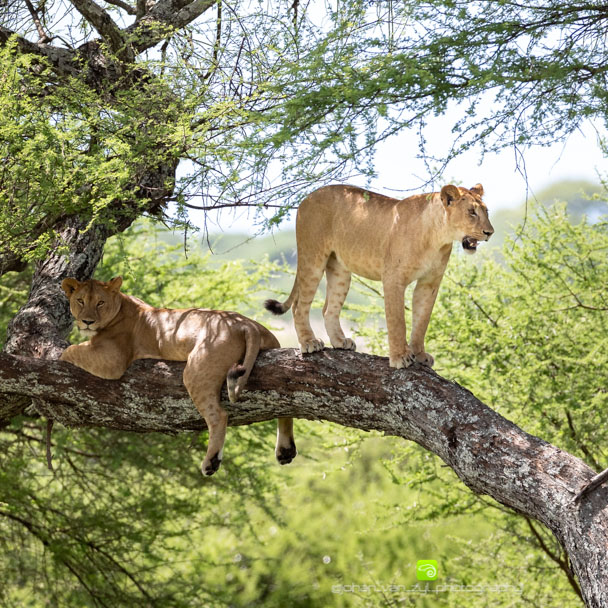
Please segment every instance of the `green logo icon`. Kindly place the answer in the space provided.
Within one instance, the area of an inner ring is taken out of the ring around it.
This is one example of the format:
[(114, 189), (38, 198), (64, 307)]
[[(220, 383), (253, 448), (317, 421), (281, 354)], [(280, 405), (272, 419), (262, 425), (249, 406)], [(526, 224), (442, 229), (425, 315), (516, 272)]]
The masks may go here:
[(417, 572), (417, 580), (436, 580), (438, 575), (438, 571), (437, 564), (436, 560), (418, 560), (417, 563), (416, 574)]

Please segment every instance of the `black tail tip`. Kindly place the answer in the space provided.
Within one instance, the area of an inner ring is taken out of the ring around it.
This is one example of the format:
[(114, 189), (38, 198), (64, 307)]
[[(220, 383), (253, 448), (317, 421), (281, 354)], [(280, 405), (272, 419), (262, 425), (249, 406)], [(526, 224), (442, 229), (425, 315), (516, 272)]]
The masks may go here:
[(278, 300), (269, 299), (264, 302), (264, 306), (267, 310), (276, 315), (282, 315), (285, 311), (282, 304)]
[(237, 379), (242, 376), (246, 373), (247, 369), (244, 365), (234, 364), (227, 374), (228, 378), (233, 380)]

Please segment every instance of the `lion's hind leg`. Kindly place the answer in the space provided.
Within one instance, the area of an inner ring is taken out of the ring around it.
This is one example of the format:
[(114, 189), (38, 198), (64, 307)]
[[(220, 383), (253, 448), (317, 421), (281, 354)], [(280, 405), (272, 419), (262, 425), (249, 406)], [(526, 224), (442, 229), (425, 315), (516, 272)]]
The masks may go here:
[(311, 305), (325, 269), (327, 258), (322, 255), (304, 256), (298, 248), (298, 267), (297, 271), (298, 293), (297, 299), (294, 303), (293, 308), (294, 323), (302, 354), (323, 350), (324, 346), (323, 342), (315, 336), (310, 324), (309, 318)]
[(350, 350), (356, 350), (355, 342), (351, 338), (346, 338), (340, 324), (339, 316), (350, 286), (351, 276), (351, 272), (337, 260), (334, 253), (329, 258), (326, 267), (326, 277), (327, 283), (326, 298), (323, 310), (324, 322), (331, 343), (334, 348)]
[(275, 453), (277, 461), (282, 465), (289, 464), (297, 454), (293, 431), (293, 418), (279, 418), (277, 421), (277, 439)]
[(222, 459), (226, 433), (228, 416), (225, 410), (220, 406), (220, 395), (229, 367), (217, 361), (217, 353), (203, 348), (197, 348), (190, 354), (183, 376), (184, 384), (197, 409), (207, 424), (209, 435), (207, 451), (201, 466), (202, 473), (206, 476), (211, 476), (219, 469)]

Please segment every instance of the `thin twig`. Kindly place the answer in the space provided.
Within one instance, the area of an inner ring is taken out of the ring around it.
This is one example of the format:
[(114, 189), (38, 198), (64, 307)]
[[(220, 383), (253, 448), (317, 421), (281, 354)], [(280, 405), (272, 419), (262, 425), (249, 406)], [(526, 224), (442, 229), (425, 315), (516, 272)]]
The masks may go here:
[(54, 472), (52, 463), (51, 442), (51, 434), (54, 422), (52, 418), (48, 418), (46, 428), (46, 452), (47, 466), (50, 471)]
[(582, 601), (583, 598), (581, 590), (568, 563), (567, 553), (566, 555), (566, 559), (562, 558), (548, 547), (541, 535), (534, 526), (529, 517), (524, 517), (532, 533), (542, 549), (550, 559), (556, 563), (565, 574), (572, 588)]
[(572, 439), (574, 440), (576, 444), (579, 448), (584, 454), (590, 463), (595, 469), (599, 469), (600, 467), (599, 463), (595, 459), (585, 444), (580, 441), (578, 434), (576, 431), (571, 413), (567, 408), (565, 411)]
[(137, 9), (122, 0), (105, 0), (106, 3), (120, 8), (125, 11), (130, 15), (136, 15)]
[(591, 479), (589, 483), (574, 497), (574, 502), (578, 502), (582, 497), (591, 492), (608, 480), (608, 469), (606, 469)]
[(32, 4), (30, 0), (25, 0), (25, 3), (31, 15), (37, 30), (39, 37), (38, 44), (44, 44), (50, 42), (51, 38), (48, 34), (44, 29), (41, 21), (39, 17), (39, 9), (36, 9)]

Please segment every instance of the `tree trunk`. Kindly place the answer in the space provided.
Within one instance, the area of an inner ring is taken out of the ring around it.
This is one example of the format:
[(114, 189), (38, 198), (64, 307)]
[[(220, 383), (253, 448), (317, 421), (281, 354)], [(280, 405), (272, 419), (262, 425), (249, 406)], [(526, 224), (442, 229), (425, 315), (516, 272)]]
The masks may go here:
[(60, 287), (61, 279), (67, 276), (73, 276), (83, 280), (91, 277), (101, 257), (108, 234), (106, 229), (94, 227), (85, 232), (86, 222), (75, 216), (63, 220), (56, 228), (57, 236), (55, 251), (67, 248), (68, 253), (52, 253), (36, 265), (27, 302), (9, 324), (7, 334), (7, 340), (4, 348), (5, 352), (31, 357), (57, 359), (68, 345), (66, 338), (73, 324), (68, 302)]
[[(32, 232), (32, 242), (51, 226), (56, 236), (55, 244), (45, 259), (37, 263), (28, 300), (8, 326), (5, 352), (36, 358), (57, 358), (68, 344), (65, 340), (73, 321), (69, 312), (68, 304), (60, 288), (61, 280), (69, 275), (83, 281), (91, 277), (102, 255), (105, 242), (109, 236), (123, 231), (142, 213), (158, 214), (173, 192), (178, 158), (170, 143), (158, 142), (153, 163), (148, 162), (133, 180), (133, 200), (114, 202), (104, 217), (91, 227), (86, 213), (76, 216), (63, 216), (40, 223), (39, 233)], [(0, 46), (14, 38), (19, 52), (44, 56), (59, 78), (78, 76), (92, 90), (104, 94), (110, 111), (115, 97), (120, 91), (136, 91), (144, 100), (153, 95), (154, 102), (141, 108), (141, 119), (146, 122), (165, 122), (169, 118), (163, 111), (176, 97), (168, 87), (154, 86), (151, 93), (146, 87), (157, 84), (154, 74), (141, 65), (136, 68), (134, 51), (130, 44), (126, 44), (128, 32), (141, 34), (139, 53), (166, 37), (166, 28), (160, 27), (161, 21), (183, 27), (213, 5), (215, 0), (180, 1), (176, 0), (160, 0), (130, 29), (121, 30), (104, 10), (89, 2), (71, 2), (103, 37), (85, 42), (77, 49), (64, 49), (41, 43), (34, 43), (0, 25)], [(24, 264), (6, 242), (0, 248), (0, 275), (11, 270), (23, 270)], [(156, 114), (156, 107), (163, 109)]]
[(89, 219), (78, 216), (69, 216), (61, 219), (54, 227), (56, 238), (52, 251), (36, 265), (27, 302), (9, 324), (4, 352), (31, 357), (53, 359), (58, 358), (68, 344), (66, 338), (72, 327), (73, 321), (67, 300), (60, 287), (62, 279), (69, 276), (82, 281), (91, 278), (102, 255), (107, 238), (123, 231), (145, 210), (151, 213), (158, 213), (168, 198), (172, 196), (177, 160), (151, 167), (139, 177), (136, 194), (130, 205), (122, 203), (112, 218), (88, 228)]
[[(248, 424), (281, 416), (330, 421), (349, 427), (377, 431), (411, 440), (438, 455), (474, 493), (487, 494), (504, 505), (543, 523), (553, 532), (570, 557), (587, 606), (597, 608), (608, 607), (608, 488), (600, 487), (576, 502), (576, 494), (594, 477), (594, 472), (577, 458), (544, 441), (526, 433), (475, 398), (469, 391), (420, 366), (398, 371), (389, 369), (387, 359), (345, 351), (328, 350), (303, 357), (291, 348), (262, 352), (255, 366), (242, 400), (232, 406), (223, 395), (230, 425)], [(183, 363), (147, 360), (135, 362), (120, 381), (105, 381), (65, 362), (36, 360), (0, 354), (0, 393), (5, 395), (4, 422), (10, 414), (10, 403), (34, 398), (38, 413), (70, 427), (96, 426), (142, 432), (176, 432), (206, 428), (182, 385)]]

